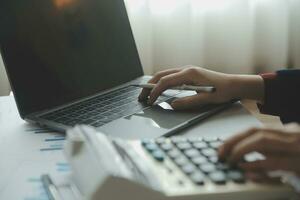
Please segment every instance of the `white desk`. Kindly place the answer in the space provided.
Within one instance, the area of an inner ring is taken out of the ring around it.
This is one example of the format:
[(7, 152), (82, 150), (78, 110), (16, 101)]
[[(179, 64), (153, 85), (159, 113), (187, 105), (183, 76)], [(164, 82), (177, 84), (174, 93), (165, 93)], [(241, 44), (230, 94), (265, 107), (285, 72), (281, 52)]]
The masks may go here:
[[(70, 168), (63, 157), (62, 147), (64, 140), (64, 135), (51, 132), (44, 132), (44, 130), (38, 127), (30, 125), (25, 122), (19, 117), (15, 103), (12, 96), (0, 97), (0, 155), (1, 159), (0, 164), (0, 199), (13, 200), (48, 200), (47, 196), (40, 180), (40, 175), (44, 173), (49, 173), (55, 182), (62, 182), (61, 177), (70, 173)], [(260, 125), (260, 122), (246, 111), (240, 104), (236, 104), (231, 108), (215, 116), (208, 119), (204, 122), (193, 127), (186, 131), (187, 136), (204, 136), (217, 137), (215, 136), (227, 137), (235, 133), (250, 127)]]

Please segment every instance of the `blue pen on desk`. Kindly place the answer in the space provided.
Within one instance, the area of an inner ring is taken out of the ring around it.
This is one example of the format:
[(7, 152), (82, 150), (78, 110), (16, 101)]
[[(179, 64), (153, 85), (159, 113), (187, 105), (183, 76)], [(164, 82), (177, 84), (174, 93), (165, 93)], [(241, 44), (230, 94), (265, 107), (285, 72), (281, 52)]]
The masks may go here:
[(58, 190), (56, 186), (51, 179), (49, 175), (46, 174), (41, 176), (41, 180), (46, 190), (46, 192), (49, 198), (49, 200), (62, 200), (61, 195), (60, 195)]

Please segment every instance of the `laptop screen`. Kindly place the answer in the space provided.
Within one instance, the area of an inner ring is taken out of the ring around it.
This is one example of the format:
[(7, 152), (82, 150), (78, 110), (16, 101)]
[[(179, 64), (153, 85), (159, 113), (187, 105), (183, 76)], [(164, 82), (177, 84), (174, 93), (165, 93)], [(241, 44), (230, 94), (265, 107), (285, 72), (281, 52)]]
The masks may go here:
[(2, 57), (14, 92), (21, 116), (42, 110), (47, 109), (91, 95), (101, 91), (121, 84), (143, 75), (142, 69), (123, 0), (26, 0), (22, 1), (16, 0), (3, 0), (0, 4), (0, 41)]

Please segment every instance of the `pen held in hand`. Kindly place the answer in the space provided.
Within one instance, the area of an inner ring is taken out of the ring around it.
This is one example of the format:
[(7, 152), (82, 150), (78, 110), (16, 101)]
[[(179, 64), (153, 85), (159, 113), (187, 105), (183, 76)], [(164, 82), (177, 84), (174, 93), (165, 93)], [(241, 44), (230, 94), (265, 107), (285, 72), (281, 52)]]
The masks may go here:
[[(185, 85), (181, 85), (183, 86), (179, 86), (170, 88), (168, 89), (177, 90), (194, 91), (200, 92), (204, 92), (211, 93), (216, 91), (216, 88), (212, 86), (199, 86)], [(149, 89), (153, 89), (156, 85), (157, 84), (133, 84), (135, 85), (131, 85), (131, 86), (143, 88)]]

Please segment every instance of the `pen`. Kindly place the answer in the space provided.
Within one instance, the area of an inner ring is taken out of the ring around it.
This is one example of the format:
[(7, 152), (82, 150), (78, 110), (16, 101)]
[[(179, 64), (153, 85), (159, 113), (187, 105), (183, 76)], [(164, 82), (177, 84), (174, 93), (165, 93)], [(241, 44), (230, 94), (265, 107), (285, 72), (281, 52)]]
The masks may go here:
[(55, 184), (52, 181), (49, 175), (46, 174), (41, 176), (41, 180), (46, 190), (46, 192), (49, 198), (49, 200), (60, 200), (62, 199)]
[[(212, 86), (197, 86), (187, 85), (183, 84), (185, 85), (170, 88), (170, 89), (177, 90), (195, 91), (200, 92), (204, 92), (211, 93), (216, 91), (216, 88)], [(131, 85), (131, 86), (143, 88), (152, 89), (157, 85), (155, 84), (135, 84)]]

